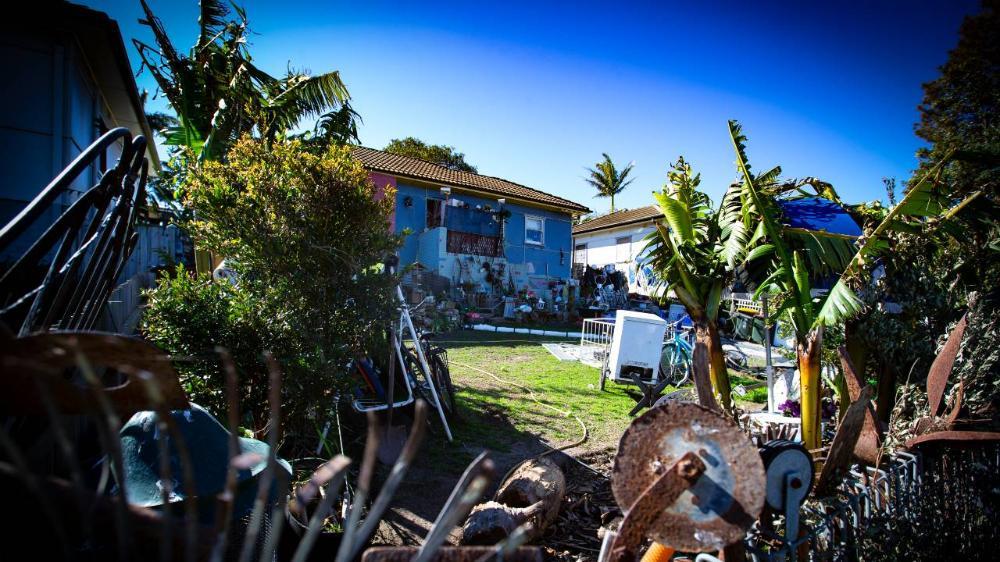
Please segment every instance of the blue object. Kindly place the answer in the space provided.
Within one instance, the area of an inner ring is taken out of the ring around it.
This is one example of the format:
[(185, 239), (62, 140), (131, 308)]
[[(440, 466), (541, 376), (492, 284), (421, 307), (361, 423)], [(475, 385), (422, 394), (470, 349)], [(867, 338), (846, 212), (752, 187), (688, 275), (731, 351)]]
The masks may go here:
[[(229, 460), (229, 431), (202, 407), (192, 403), (190, 410), (177, 410), (170, 413), (190, 456), (196, 490), (187, 489), (184, 482), (183, 469), (175, 440), (168, 439), (168, 445), (172, 493), (169, 499), (171, 503), (195, 497), (205, 500), (198, 507), (214, 508), (216, 496), (224, 490)], [(160, 440), (168, 437), (159, 431), (156, 412), (145, 411), (136, 413), (121, 429), (120, 436), (125, 478), (125, 495), (129, 503), (147, 507), (163, 506), (163, 484), (160, 479)], [(267, 444), (258, 440), (239, 437), (241, 453), (256, 453), (262, 459), (248, 469), (237, 471), (238, 489), (237, 505), (251, 505), (256, 492), (256, 477), (265, 469), (270, 450)], [(286, 461), (278, 458), (278, 467), (291, 477), (291, 468)]]
[(786, 225), (795, 228), (816, 231), (825, 231), (831, 233), (857, 237), (863, 234), (862, 230), (848, 213), (838, 204), (828, 199), (817, 197), (805, 197), (798, 199), (792, 199), (779, 201)]

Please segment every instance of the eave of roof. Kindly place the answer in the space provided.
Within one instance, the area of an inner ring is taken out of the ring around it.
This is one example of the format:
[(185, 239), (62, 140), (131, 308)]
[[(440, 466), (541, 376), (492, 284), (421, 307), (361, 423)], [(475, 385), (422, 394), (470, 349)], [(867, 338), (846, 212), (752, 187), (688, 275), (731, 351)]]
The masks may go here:
[(573, 226), (572, 234), (576, 235), (614, 229), (655, 220), (663, 216), (657, 207), (653, 206), (647, 206), (634, 209), (625, 210), (595, 218)]
[(534, 205), (569, 211), (573, 214), (588, 213), (590, 209), (578, 203), (498, 177), (454, 170), (437, 164), (419, 159), (397, 155), (358, 145), (354, 150), (354, 155), (369, 171), (387, 174), (402, 178), (459, 188), (472, 192), (481, 193), (529, 203)]
[(158, 172), (162, 167), (156, 148), (153, 132), (146, 119), (145, 109), (139, 94), (122, 35), (118, 23), (104, 12), (68, 2), (59, 2), (58, 7), (64, 11), (59, 14), (69, 23), (69, 28), (76, 32), (79, 41), (80, 24), (86, 21), (102, 31), (105, 36), (104, 40), (114, 61), (116, 72), (126, 93), (141, 134), (147, 139), (147, 153), (152, 169)]

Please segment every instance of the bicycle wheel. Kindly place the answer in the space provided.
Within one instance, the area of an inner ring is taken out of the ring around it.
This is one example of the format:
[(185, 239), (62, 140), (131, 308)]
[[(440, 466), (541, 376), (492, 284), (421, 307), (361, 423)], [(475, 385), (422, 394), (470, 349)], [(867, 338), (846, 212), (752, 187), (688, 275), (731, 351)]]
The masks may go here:
[(444, 349), (440, 348), (431, 348), (429, 355), (430, 358), (429, 362), (433, 375), (433, 379), (443, 407), (446, 415), (450, 419), (458, 419), (458, 407), (455, 398), (455, 392), (447, 362), (442, 356), (446, 357), (446, 353)]
[(687, 354), (686, 350), (675, 341), (668, 341), (663, 344), (660, 361), (659, 372), (661, 380), (666, 380), (671, 386), (678, 386), (687, 381), (690, 370), (690, 359)]
[(737, 346), (733, 344), (723, 344), (722, 347), (725, 359), (727, 369), (743, 372), (749, 371), (749, 363), (747, 355)]

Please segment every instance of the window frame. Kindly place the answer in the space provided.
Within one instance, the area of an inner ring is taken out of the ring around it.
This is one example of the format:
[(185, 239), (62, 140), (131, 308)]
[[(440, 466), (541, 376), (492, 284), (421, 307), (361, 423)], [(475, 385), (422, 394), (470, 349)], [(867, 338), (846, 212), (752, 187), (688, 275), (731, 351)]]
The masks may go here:
[[(525, 245), (530, 245), (540, 247), (544, 247), (545, 239), (545, 217), (534, 215), (525, 215), (524, 230), (524, 241)], [(529, 240), (528, 235), (529, 230), (528, 225), (530, 220), (538, 220), (540, 227), (538, 230), (541, 234), (540, 241)]]
[[(628, 263), (632, 261), (632, 235), (628, 235), (624, 236), (619, 236), (615, 237), (615, 248), (616, 254), (615, 259), (615, 263)], [(625, 249), (625, 258), (623, 261), (620, 254), (624, 245)], [(627, 243), (623, 243), (622, 240), (627, 240)]]

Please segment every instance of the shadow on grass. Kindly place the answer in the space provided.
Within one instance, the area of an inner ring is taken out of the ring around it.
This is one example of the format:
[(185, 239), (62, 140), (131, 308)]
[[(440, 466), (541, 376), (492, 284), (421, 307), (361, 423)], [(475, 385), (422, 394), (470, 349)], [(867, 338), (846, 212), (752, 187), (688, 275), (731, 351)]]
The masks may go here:
[(511, 348), (526, 345), (547, 343), (551, 342), (560, 343), (579, 343), (579, 338), (563, 338), (552, 336), (466, 330), (437, 335), (435, 341), (447, 349), (452, 349), (472, 347), (504, 347)]

